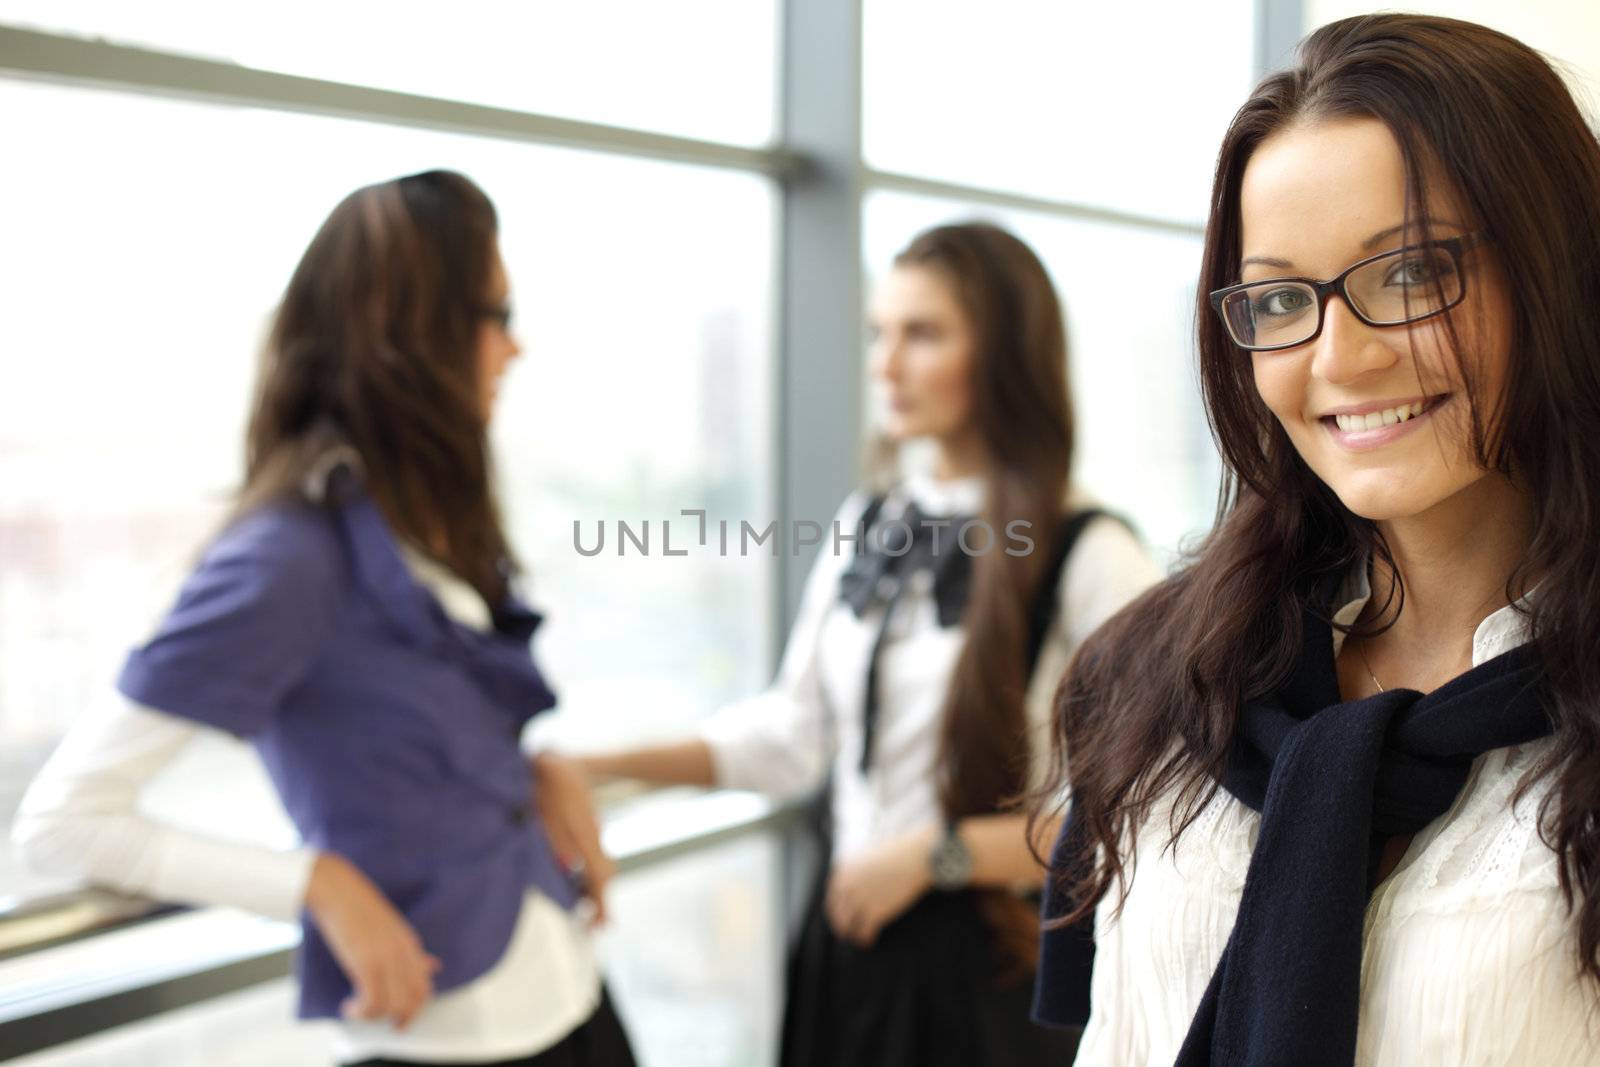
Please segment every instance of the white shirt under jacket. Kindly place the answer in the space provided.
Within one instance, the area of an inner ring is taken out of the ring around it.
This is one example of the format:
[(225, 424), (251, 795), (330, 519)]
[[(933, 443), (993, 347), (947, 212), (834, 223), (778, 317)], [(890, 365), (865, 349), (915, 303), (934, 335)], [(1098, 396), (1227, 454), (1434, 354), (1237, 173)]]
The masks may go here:
[[(844, 542), (835, 554), (829, 530), (810, 574), (775, 684), (760, 694), (723, 709), (700, 726), (700, 735), (711, 747), (718, 785), (795, 796), (817, 788), (833, 769), (834, 861), (844, 860), (895, 836), (942, 820), (935, 775), (940, 715), (965, 631), (960, 627), (940, 628), (929, 581), (911, 581), (896, 608), (879, 664), (880, 700), (873, 768), (864, 776), (860, 770), (865, 682), (868, 658), (884, 609), (874, 606), (860, 619), (839, 598), (839, 580), (854, 555), (854, 543)], [(1063, 568), (1058, 587), (1058, 608), (1026, 695), (1036, 780), (1046, 761), (1053, 692), (1072, 653), (1085, 636), (1161, 576), (1131, 531), (1114, 519), (1099, 516), (1086, 526)], [(985, 496), (982, 479), (908, 478), (884, 503), (883, 519), (894, 519), (911, 499), (927, 517), (980, 515)], [(843, 532), (854, 532), (869, 498), (859, 492), (847, 499), (835, 518)], [(1011, 543), (1001, 529), (997, 552)], [(976, 532), (970, 542), (981, 546), (986, 535)]]
[[(1376, 888), (1365, 917), (1356, 1064), (1360, 1067), (1570, 1067), (1600, 1063), (1600, 998), (1594, 985), (1578, 975), (1574, 933), (1557, 881), (1557, 857), (1538, 837), (1535, 814), (1549, 787), (1543, 780), (1513, 807), (1512, 795), (1521, 777), (1551, 742), (1544, 740), (1488, 752), (1477, 759), (1453, 808), (1415, 835), (1396, 869)], [(1119, 918), (1105, 902), (1097, 913), (1097, 955), (1091, 987), (1092, 1011), (1076, 1062), (1081, 1067), (1128, 1067), (1172, 1064), (1233, 926), (1259, 825), (1259, 815), (1221, 790), (1169, 851), (1168, 809), (1159, 806), (1139, 832), (1129, 893)], [(1525, 620), (1509, 605), (1487, 616), (1474, 632), (1474, 667), (1527, 641)], [(1343, 624), (1356, 620), (1370, 595), (1363, 570), (1346, 588), (1347, 602), (1334, 618)], [(1334, 630), (1335, 655), (1344, 636)]]

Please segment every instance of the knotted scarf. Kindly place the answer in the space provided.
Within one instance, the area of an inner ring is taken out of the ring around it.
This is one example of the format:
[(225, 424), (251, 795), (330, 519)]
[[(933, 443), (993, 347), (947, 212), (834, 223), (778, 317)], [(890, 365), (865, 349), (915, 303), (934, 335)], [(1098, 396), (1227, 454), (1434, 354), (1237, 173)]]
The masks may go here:
[(1414, 834), (1449, 810), (1466, 782), (1473, 761), (1485, 752), (1534, 740), (1550, 733), (1549, 698), (1536, 651), (1527, 644), (1486, 661), (1428, 694), (1397, 688), (1349, 702), (1340, 698), (1329, 623), (1307, 612), (1302, 654), (1295, 672), (1277, 692), (1243, 706), (1223, 785), (1231, 794), (1261, 815), (1258, 840), (1252, 856), (1235, 925), (1178, 1056), (1177, 1066), (1295, 1064), (1307, 1067), (1349, 1067), (1355, 1057), (1364, 918), (1385, 840)]
[[(1329, 621), (1308, 608), (1300, 657), (1290, 678), (1273, 692), (1243, 704), (1222, 785), (1262, 817), (1233, 929), (1178, 1055), (1176, 1067), (1295, 1065), (1299, 1067), (1350, 1067), (1356, 1048), (1364, 919), (1386, 839), (1414, 834), (1450, 810), (1478, 756), (1497, 748), (1530, 742), (1551, 733), (1550, 697), (1535, 649), (1527, 644), (1486, 661), (1430, 693), (1396, 688), (1357, 700), (1341, 700)], [(1058, 862), (1078, 852), (1077, 828), (1070, 816), (1057, 848)], [(1049, 1017), (1044, 995), (1053, 980), (1047, 973), (1048, 947), (1041, 965), (1039, 1014)], [(1082, 930), (1061, 929), (1061, 956)]]

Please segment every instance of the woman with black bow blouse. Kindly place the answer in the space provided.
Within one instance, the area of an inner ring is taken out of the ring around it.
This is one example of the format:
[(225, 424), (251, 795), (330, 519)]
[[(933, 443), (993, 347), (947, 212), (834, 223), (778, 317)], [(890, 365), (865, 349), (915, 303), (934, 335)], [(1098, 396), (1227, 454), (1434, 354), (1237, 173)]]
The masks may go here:
[[(1060, 701), (1072, 810), (1056, 851), (1051, 914), (1096, 923), (1093, 1008), (1079, 1064), (1560, 1065), (1600, 1062), (1600, 339), (1600, 147), (1558, 75), (1530, 48), (1484, 27), (1430, 17), (1370, 16), (1329, 24), (1303, 42), (1296, 68), (1266, 78), (1235, 117), (1221, 149), (1201, 278), (1200, 362), (1208, 408), (1229, 473), (1217, 529), (1191, 562), (1097, 633), (1080, 652)], [(1047, 934), (1038, 1005), (1048, 1019), (1062, 1003), (1054, 954), (1075, 936), (1062, 927)]]
[(828, 783), (832, 852), (791, 965), (782, 1052), (787, 1067), (917, 1067), (1056, 1064), (1069, 1060), (1076, 1035), (1053, 1033), (1028, 1022), (1027, 1005), (1038, 940), (1037, 909), (1028, 896), (1043, 880), (1012, 800), (1038, 782), (1051, 692), (1077, 642), (1155, 578), (1155, 570), (1124, 524), (1068, 500), (1073, 434), (1061, 309), (1044, 269), (1026, 245), (994, 226), (969, 223), (928, 230), (901, 253), (873, 299), (871, 370), (883, 391), (888, 452), (912, 438), (931, 441), (934, 469), (852, 495), (837, 514), (837, 532), (858, 541), (825, 538), (774, 686), (708, 721), (695, 740), (585, 760), (593, 773), (798, 794)]

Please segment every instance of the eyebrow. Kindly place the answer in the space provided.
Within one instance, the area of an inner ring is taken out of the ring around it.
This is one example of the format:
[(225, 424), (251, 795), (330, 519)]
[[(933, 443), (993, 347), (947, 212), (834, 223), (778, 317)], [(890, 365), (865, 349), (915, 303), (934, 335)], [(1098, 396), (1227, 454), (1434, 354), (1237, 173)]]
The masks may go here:
[[(1412, 225), (1417, 225), (1426, 229), (1438, 226), (1443, 226), (1465, 231), (1466, 227), (1456, 222), (1446, 219), (1424, 218), (1386, 228), (1373, 234), (1364, 240), (1361, 247), (1364, 251), (1371, 252), (1382, 242)], [(1289, 261), (1273, 257), (1253, 256), (1241, 261), (1241, 270), (1248, 265), (1261, 265), (1286, 270), (1293, 269), (1293, 264)]]

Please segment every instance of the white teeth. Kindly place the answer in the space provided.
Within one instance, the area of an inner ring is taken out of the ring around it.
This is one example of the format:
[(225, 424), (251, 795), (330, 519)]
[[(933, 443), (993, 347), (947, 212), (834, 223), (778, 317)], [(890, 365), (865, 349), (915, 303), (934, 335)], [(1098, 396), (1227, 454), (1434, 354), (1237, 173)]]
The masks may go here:
[(1424, 406), (1423, 401), (1375, 412), (1353, 415), (1335, 415), (1335, 422), (1342, 432), (1360, 432), (1400, 423), (1420, 415)]

